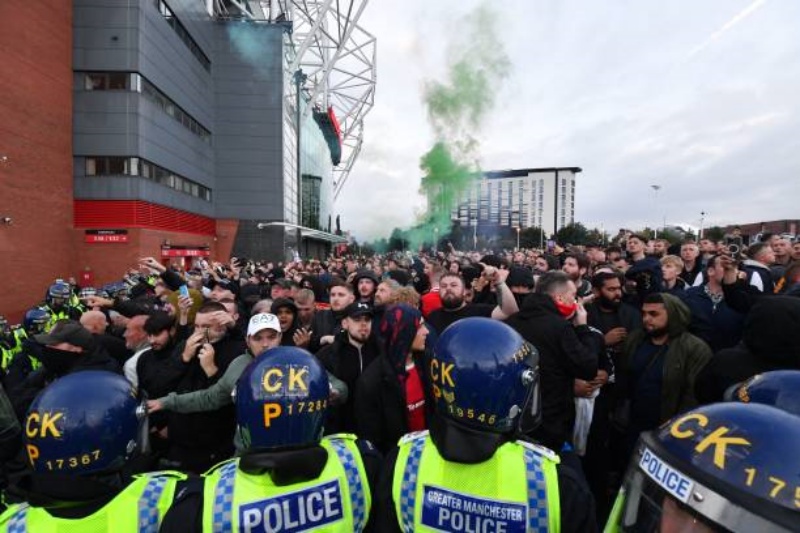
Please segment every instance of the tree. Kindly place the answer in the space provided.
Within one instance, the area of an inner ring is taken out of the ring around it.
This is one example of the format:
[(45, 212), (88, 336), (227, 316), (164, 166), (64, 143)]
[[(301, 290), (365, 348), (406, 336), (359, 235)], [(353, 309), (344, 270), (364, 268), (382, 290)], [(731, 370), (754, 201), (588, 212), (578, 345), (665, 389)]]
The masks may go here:
[(585, 245), (588, 241), (588, 235), (589, 233), (586, 227), (580, 223), (572, 223), (565, 226), (558, 230), (556, 234), (556, 240), (561, 244)]
[(546, 236), (541, 228), (533, 226), (523, 229), (520, 233), (520, 248), (542, 248), (546, 243)]
[(725, 239), (726, 233), (725, 229), (721, 227), (717, 226), (713, 226), (704, 230), (703, 234), (703, 238), (708, 239), (714, 241), (720, 241)]
[(388, 251), (404, 251), (409, 247), (408, 236), (399, 228), (394, 228), (388, 241)]

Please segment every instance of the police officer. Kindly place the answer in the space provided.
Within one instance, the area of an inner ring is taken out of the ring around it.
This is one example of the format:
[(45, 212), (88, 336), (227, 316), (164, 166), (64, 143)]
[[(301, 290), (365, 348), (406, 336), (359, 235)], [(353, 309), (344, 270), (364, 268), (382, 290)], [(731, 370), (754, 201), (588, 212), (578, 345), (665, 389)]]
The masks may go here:
[(4, 316), (0, 315), (0, 352), (2, 368), (4, 370), (7, 368), (14, 356), (22, 351), (23, 343), (27, 336), (24, 329), (19, 326), (12, 328), (8, 321)]
[(330, 392), (326, 371), (308, 351), (294, 347), (276, 347), (257, 357), (238, 380), (235, 391), (237, 430), (245, 449), (242, 456), (219, 464), (206, 473), (202, 501), (188, 494), (177, 503), (162, 527), (162, 531), (302, 531), (359, 532), (369, 529), (372, 489), (381, 465), (380, 457), (374, 447), (352, 435), (338, 434), (322, 438), (325, 413)]
[(800, 370), (777, 370), (755, 375), (749, 379), (728, 389), (724, 395), (725, 401), (736, 401), (744, 403), (758, 403), (772, 406), (800, 417)]
[(466, 318), (448, 327), (440, 337), (426, 366), (435, 414), (427, 431), (407, 435), (401, 439), (397, 450), (389, 454), (379, 490), (377, 515), (380, 531), (418, 532), (423, 531), (485, 532), (540, 531), (591, 532), (597, 529), (592, 495), (574, 471), (559, 464), (559, 457), (549, 449), (520, 439), (537, 425), (541, 418), (539, 393), (538, 352), (511, 328), (500, 322), (486, 318)]
[(690, 533), (717, 531), (748, 532), (771, 532), (800, 531), (800, 461), (797, 454), (797, 444), (800, 440), (800, 425), (796, 416), (768, 405), (730, 402), (699, 407), (675, 418), (654, 431), (643, 434), (606, 527), (606, 532), (629, 531), (678, 531)]
[[(33, 307), (27, 311), (24, 317), (22, 328), (15, 330), (15, 335), (19, 340), (19, 350), (11, 355), (8, 360), (4, 359), (2, 365), (2, 369), (10, 374), (14, 373), (13, 367), (18, 367), (24, 376), (41, 366), (40, 362), (31, 351), (30, 346), (30, 340), (36, 335), (43, 333), (50, 321), (51, 316), (47, 310), (39, 307)], [(24, 357), (16, 357), (21, 353)]]
[(55, 324), (59, 320), (68, 319), (79, 320), (81, 312), (70, 304), (73, 295), (70, 285), (62, 281), (57, 281), (48, 288), (45, 304), (41, 307), (50, 314), (50, 319), (45, 327), (45, 331), (49, 331)]
[(183, 474), (166, 472), (134, 476), (127, 470), (138, 452), (146, 446), (147, 430), (144, 415), (146, 411), (131, 384), (123, 376), (103, 371), (85, 371), (63, 377), (41, 392), (30, 407), (24, 423), (24, 448), (32, 472), (12, 488), (12, 494), (27, 502), (11, 506), (0, 518), (0, 531), (20, 533), (28, 531), (74, 531), (157, 532), (161, 520), (172, 501), (178, 481), (184, 478)]

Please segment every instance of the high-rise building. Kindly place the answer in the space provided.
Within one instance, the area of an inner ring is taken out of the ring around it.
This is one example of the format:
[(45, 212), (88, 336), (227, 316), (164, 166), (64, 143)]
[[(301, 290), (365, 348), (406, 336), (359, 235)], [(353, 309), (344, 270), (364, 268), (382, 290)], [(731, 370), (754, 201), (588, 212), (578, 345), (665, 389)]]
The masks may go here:
[[(547, 235), (552, 235), (565, 226), (574, 222), (575, 199), (575, 177), (583, 169), (576, 167), (558, 168), (536, 168), (485, 172), (475, 178), (469, 187), (458, 195), (451, 211), (451, 219), (459, 221), (462, 227), (492, 228), (497, 227), (542, 228)], [(452, 195), (437, 195), (438, 190), (429, 190), (429, 203), (437, 197), (447, 197)]]
[(34, 274), (23, 279), (22, 296), (9, 307), (32, 304), (54, 277), (84, 276), (95, 285), (117, 279), (143, 255), (189, 267), (195, 258), (205, 256), (226, 260), (230, 256), (282, 260), (297, 253), (304, 257), (321, 256), (342, 238), (331, 232), (334, 195), (341, 189), (360, 149), (364, 115), (371, 109), (375, 80), (374, 57), (375, 39), (357, 23), (367, 0), (337, 3), (310, 1), (264, 2), (248, 0), (123, 0), (58, 2), (60, 8), (19, 0), (0, 2), (0, 45), (5, 58), (0, 64), (0, 120), (0, 194), (4, 199), (0, 217), (0, 247), (8, 259), (0, 271), (6, 280), (21, 272)]

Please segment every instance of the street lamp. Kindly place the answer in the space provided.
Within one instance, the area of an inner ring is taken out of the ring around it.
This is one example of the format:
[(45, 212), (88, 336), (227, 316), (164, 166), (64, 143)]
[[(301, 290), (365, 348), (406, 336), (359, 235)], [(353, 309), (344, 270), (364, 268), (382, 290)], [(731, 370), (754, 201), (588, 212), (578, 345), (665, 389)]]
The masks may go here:
[(701, 215), (699, 233), (699, 239), (703, 239), (704, 225), (704, 218), (707, 212), (701, 211)]
[(520, 233), (521, 229), (520, 226), (516, 226), (517, 241), (516, 244), (516, 251), (519, 251), (520, 249)]
[(657, 216), (656, 224), (654, 230), (654, 239), (658, 239), (658, 196), (661, 186), (656, 184), (650, 186), (654, 191), (655, 206), (656, 218)]

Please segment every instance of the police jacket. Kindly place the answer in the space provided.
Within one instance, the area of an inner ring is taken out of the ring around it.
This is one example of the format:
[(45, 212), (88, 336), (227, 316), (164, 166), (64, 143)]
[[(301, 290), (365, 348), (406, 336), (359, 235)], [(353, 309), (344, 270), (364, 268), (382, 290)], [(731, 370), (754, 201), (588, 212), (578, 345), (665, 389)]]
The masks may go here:
[[(597, 530), (593, 498), (581, 476), (566, 465), (558, 464), (555, 468), (560, 517), (553, 517), (560, 522), (560, 531), (567, 533), (591, 533)], [(444, 530), (450, 529), (455, 530), (458, 524), (462, 524), (459, 531), (490, 531), (505, 530), (497, 524), (494, 530), (489, 523), (476, 524), (480, 519), (479, 515), (499, 517), (506, 513), (507, 509), (494, 509), (479, 498), (474, 498), (462, 489), (454, 490), (445, 482), (429, 488), (438, 493), (430, 496), (441, 502), (453, 503), (450, 514), (444, 517), (450, 520)], [(396, 447), (386, 458), (375, 498), (375, 509), (376, 529), (382, 533), (402, 532), (392, 491), (398, 482), (395, 471), (400, 450)], [(472, 470), (492, 469), (492, 465), (500, 464), (496, 459), (502, 449), (498, 449), (493, 457), (487, 461), (473, 465), (450, 462), (442, 458), (438, 458), (449, 468)], [(524, 472), (525, 468), (521, 462), (513, 468), (509, 468), (509, 475), (512, 471), (519, 473), (520, 468)], [(485, 489), (494, 484), (493, 480), (481, 485)], [(424, 473), (420, 473), (419, 481), (424, 485), (425, 481)], [(527, 522), (528, 516), (527, 509), (521, 512)], [(495, 480), (504, 480), (504, 475), (496, 475)], [(445, 513), (439, 512), (435, 518), (441, 518)], [(526, 527), (525, 531), (540, 531)], [(505, 482), (500, 481), (499, 485), (503, 487)], [(547, 505), (540, 501), (536, 505)], [(506, 447), (512, 444), (507, 442)]]
[(8, 492), (14, 502), (26, 502), (10, 508), (0, 517), (0, 531), (40, 531), (48, 526), (71, 531), (156, 531), (173, 499), (178, 484), (186, 476), (176, 472), (160, 472), (160, 473), (129, 476), (122, 474), (111, 474), (104, 476), (73, 476), (57, 474), (48, 475), (34, 474), (22, 477)]
[[(204, 514), (208, 522), (208, 513), (214, 505), (215, 484), (219, 481), (219, 472), (228, 465), (236, 465), (237, 473), (243, 472), (250, 476), (266, 476), (264, 486), (283, 487), (277, 492), (298, 493), (298, 488), (320, 479), (330, 461), (338, 460), (328, 451), (329, 447), (319, 445), (284, 451), (248, 451), (238, 459), (223, 463), (213, 468), (203, 478), (201, 483), (189, 487), (177, 496), (175, 502), (160, 527), (160, 533), (186, 533), (212, 531), (208, 528), (204, 529)], [(354, 441), (361, 458), (369, 487), (372, 503), (365, 531), (382, 531), (374, 527), (375, 519), (374, 496), (382, 466), (381, 456), (371, 444), (361, 439)], [(239, 508), (231, 509), (231, 513), (253, 508), (253, 504), (268, 504), (267, 500), (256, 498), (256, 502), (247, 502), (239, 501)], [(298, 520), (297, 515), (284, 516), (294, 510), (290, 502), (286, 507), (281, 509), (281, 518)], [(259, 530), (264, 531), (267, 527), (262, 522)], [(270, 513), (271, 518), (277, 518), (277, 514)]]
[(574, 418), (574, 399), (573, 386), (575, 378), (589, 381), (595, 378), (598, 368), (598, 360), (603, 348), (603, 336), (587, 326), (575, 326), (560, 315), (551, 296), (533, 293), (526, 299), (522, 310), (505, 321), (539, 350), (543, 416), (541, 425), (532, 436), (550, 449), (560, 450), (565, 442), (571, 441)]

